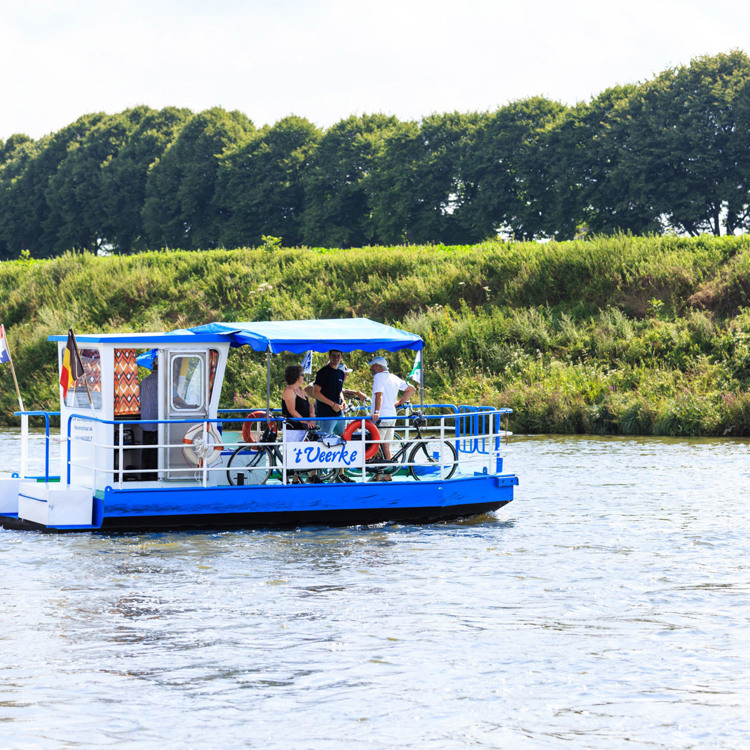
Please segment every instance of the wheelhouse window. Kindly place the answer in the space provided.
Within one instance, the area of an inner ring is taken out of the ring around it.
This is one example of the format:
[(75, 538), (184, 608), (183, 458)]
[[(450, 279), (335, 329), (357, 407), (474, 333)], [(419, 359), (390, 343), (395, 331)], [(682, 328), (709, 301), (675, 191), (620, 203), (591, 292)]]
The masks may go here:
[(203, 359), (199, 356), (193, 355), (173, 356), (172, 363), (172, 378), (171, 397), (172, 409), (177, 410), (192, 411), (199, 410), (204, 408), (205, 389)]
[(69, 388), (64, 402), (66, 407), (72, 407), (83, 410), (91, 409), (93, 404), (93, 409), (102, 409), (102, 381), (100, 353), (98, 349), (79, 349), (84, 374), (76, 380)]

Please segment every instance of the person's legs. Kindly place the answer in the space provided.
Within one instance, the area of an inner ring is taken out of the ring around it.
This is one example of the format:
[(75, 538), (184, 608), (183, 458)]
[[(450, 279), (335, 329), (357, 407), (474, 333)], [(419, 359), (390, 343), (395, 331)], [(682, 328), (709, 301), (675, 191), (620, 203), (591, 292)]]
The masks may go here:
[(390, 419), (388, 420), (380, 420), (377, 426), (381, 436), (381, 445), (384, 457), (388, 461), (392, 459), (391, 443), (394, 437), (394, 428), (396, 420), (394, 419)]
[[(142, 456), (141, 467), (143, 471), (140, 477), (142, 481), (154, 481), (158, 480), (158, 473), (155, 471), (158, 467), (158, 448), (142, 448)], [(144, 446), (147, 445), (152, 446), (158, 444), (158, 431), (148, 431), (144, 430), (142, 433), (142, 442)]]

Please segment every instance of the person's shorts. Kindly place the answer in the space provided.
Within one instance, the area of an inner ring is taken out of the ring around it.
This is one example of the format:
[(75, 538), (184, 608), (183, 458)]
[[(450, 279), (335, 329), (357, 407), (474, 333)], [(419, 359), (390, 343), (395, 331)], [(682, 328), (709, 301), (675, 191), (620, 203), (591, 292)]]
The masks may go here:
[(396, 423), (396, 418), (392, 419), (380, 419), (376, 424), (381, 437), (381, 441), (388, 442), (393, 441), (394, 437), (394, 427)]

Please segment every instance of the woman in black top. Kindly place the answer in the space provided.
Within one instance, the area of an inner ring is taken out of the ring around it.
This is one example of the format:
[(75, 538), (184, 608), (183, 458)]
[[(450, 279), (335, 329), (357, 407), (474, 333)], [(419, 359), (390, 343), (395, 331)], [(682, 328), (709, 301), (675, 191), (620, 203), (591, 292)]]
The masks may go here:
[(300, 365), (291, 365), (285, 368), (284, 378), (287, 384), (282, 395), (282, 413), (287, 419), (287, 441), (300, 441), (304, 439), (304, 434), (291, 436), (290, 432), (296, 433), (300, 432), (305, 433), (307, 429), (315, 427), (315, 422), (310, 419), (311, 415), (310, 403), (304, 388), (304, 374)]
[[(287, 442), (303, 442), (309, 429), (315, 428), (315, 422), (311, 417), (311, 409), (307, 394), (304, 388), (304, 379), (303, 368), (299, 365), (290, 365), (285, 368), (284, 378), (287, 384), (282, 395), (282, 414), (287, 418), (285, 438)], [(299, 475), (290, 471), (293, 483), (301, 482)], [(319, 483), (320, 479), (312, 472), (309, 481)]]

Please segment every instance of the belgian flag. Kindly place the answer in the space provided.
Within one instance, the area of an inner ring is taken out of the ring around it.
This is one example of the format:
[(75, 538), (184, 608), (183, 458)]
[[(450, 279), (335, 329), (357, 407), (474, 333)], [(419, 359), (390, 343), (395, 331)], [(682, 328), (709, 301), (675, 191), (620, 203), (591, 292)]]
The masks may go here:
[(75, 340), (72, 328), (69, 330), (67, 342), (64, 352), (60, 381), (63, 391), (63, 399), (66, 398), (69, 387), (77, 381), (84, 373), (83, 367)]

